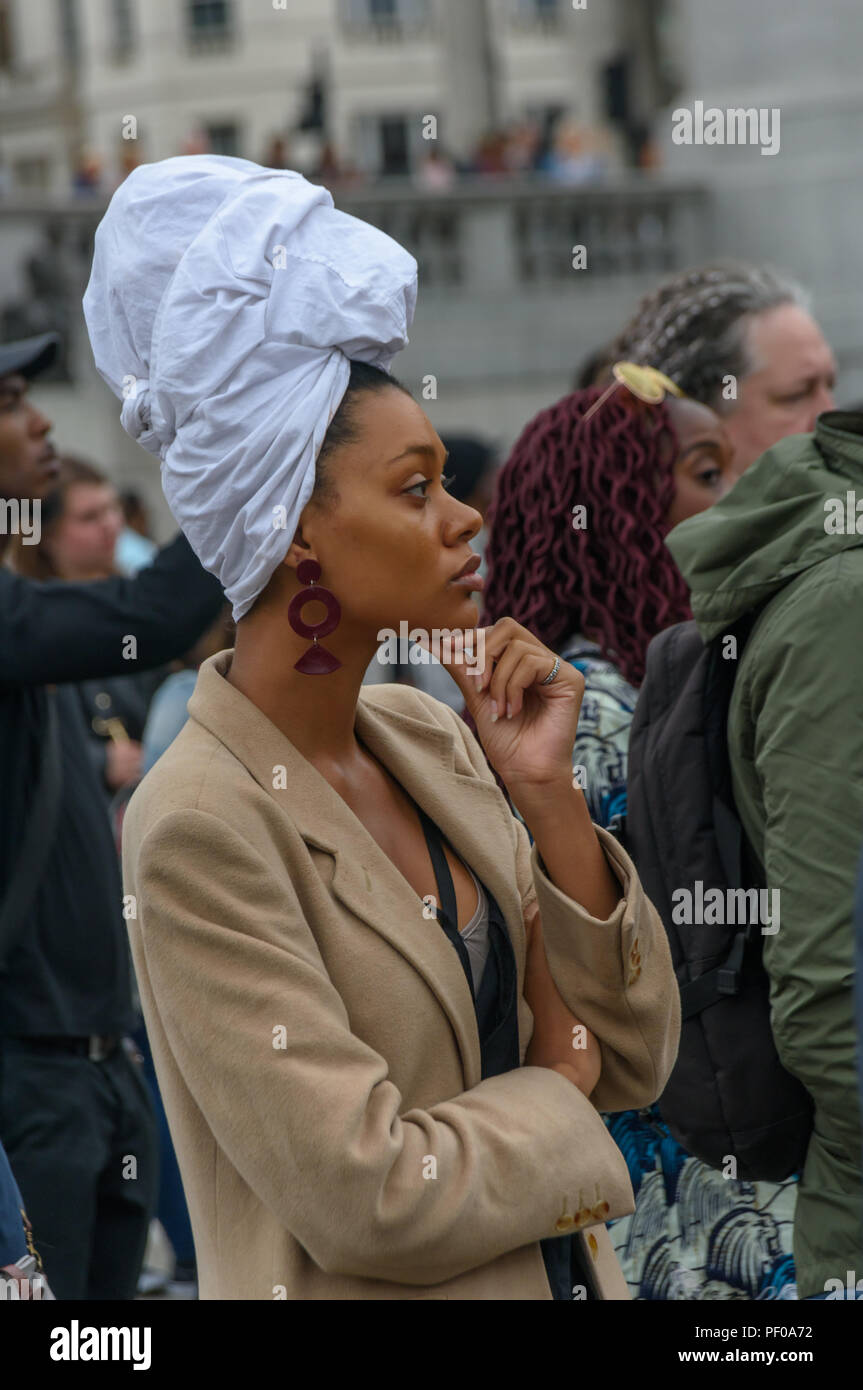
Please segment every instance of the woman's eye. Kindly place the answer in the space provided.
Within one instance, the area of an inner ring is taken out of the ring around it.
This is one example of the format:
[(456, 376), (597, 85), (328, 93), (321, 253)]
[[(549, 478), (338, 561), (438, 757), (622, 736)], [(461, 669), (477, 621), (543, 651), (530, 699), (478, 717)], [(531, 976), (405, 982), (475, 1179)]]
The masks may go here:
[(442, 475), (441, 482), (444, 489), (448, 491), (451, 485), (455, 480), (455, 475)]
[(721, 478), (721, 471), (717, 468), (709, 468), (697, 474), (698, 481), (703, 484), (709, 487), (713, 487), (717, 486)]
[(409, 487), (404, 490), (405, 495), (419, 495), (425, 498), (426, 494), (424, 490), (421, 494), (417, 494), (417, 489), (427, 489), (430, 485), (431, 479), (424, 479)]

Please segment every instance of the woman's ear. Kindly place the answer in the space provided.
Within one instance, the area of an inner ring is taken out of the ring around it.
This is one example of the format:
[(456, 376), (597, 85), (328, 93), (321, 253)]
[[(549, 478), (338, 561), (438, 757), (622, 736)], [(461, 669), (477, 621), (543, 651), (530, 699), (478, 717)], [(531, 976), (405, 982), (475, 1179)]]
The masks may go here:
[(317, 558), (312, 547), (303, 535), (302, 527), (298, 526), (291, 544), (284, 558), (281, 563), (295, 571), (300, 562), (304, 560)]

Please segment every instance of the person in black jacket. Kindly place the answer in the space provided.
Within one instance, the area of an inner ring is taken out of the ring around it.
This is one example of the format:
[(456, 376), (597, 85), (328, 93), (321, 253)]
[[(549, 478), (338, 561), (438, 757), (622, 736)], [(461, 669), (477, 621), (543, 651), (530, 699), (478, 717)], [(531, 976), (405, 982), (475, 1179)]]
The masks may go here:
[[(151, 1102), (131, 1034), (137, 1022), (124, 916), (135, 914), (135, 903), (124, 902), (116, 852), (101, 790), (86, 748), (86, 728), (72, 682), (150, 669), (181, 655), (218, 616), (223, 594), (180, 535), (134, 578), (118, 577), (89, 583), (33, 582), (0, 567), (0, 976), (0, 1132), (56, 1298), (133, 1299), (156, 1194), (156, 1136)], [(47, 438), (52, 425), (27, 399), (28, 381), (54, 359), (58, 339), (45, 335), (0, 347), (0, 556), (17, 526), (38, 527), (39, 501), (56, 476), (56, 455)]]
[[(17, 573), (36, 580), (64, 579), (68, 582), (82, 582), (108, 578), (124, 572), (116, 558), (117, 543), (124, 521), (118, 493), (106, 475), (85, 458), (64, 454), (59, 458), (60, 474), (42, 500), (40, 538), (19, 536), (9, 547), (6, 563)], [(108, 807), (120, 792), (124, 798), (141, 775), (141, 739), (151, 698), (170, 672), (170, 667), (160, 666), (153, 670), (133, 672), (76, 683), (88, 732), (88, 746)]]

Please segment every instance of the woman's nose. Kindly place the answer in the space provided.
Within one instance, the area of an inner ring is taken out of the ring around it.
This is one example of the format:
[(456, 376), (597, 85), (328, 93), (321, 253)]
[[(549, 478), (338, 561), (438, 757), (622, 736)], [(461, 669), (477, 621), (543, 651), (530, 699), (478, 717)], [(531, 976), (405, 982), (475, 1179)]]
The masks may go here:
[(471, 540), (478, 534), (482, 527), (483, 521), (481, 514), (474, 508), (462, 502), (456, 502), (458, 510), (454, 516), (451, 524), (452, 530), (458, 540)]

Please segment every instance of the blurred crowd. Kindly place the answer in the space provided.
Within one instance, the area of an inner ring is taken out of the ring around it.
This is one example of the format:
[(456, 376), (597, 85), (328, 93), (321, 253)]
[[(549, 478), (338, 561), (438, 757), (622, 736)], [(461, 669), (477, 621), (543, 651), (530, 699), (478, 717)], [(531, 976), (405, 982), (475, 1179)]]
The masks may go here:
[[(542, 119), (524, 118), (485, 132), (466, 158), (456, 158), (436, 136), (423, 139), (410, 170), (401, 173), (423, 189), (443, 190), (466, 178), (536, 178), (563, 185), (577, 186), (601, 183), (610, 172), (633, 160), (638, 167), (653, 168), (658, 162), (657, 150), (645, 132), (639, 137), (625, 158), (611, 124), (589, 124), (564, 111)], [(387, 171), (359, 167), (329, 140), (310, 140), (304, 132), (287, 130), (273, 135), (263, 150), (254, 153), (264, 167), (299, 170), (309, 178), (330, 185), (364, 186), (378, 181)], [(116, 162), (108, 163), (92, 149), (80, 151), (72, 179), (72, 193), (81, 197), (110, 195), (131, 170), (148, 160), (145, 141), (130, 140), (122, 143)], [(191, 130), (174, 151), (178, 154), (220, 153), (204, 129)]]

